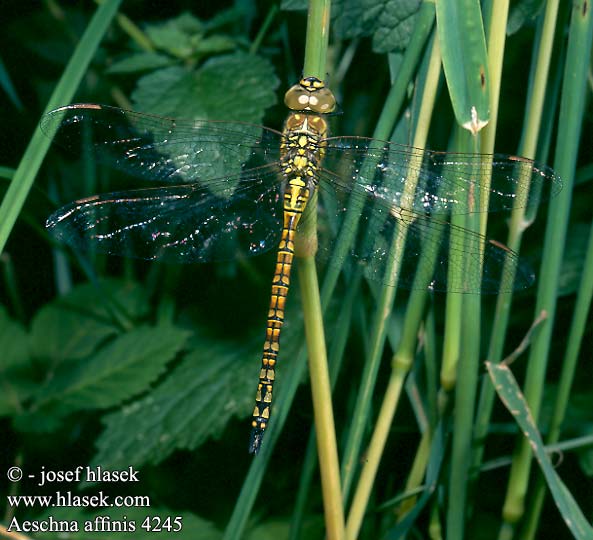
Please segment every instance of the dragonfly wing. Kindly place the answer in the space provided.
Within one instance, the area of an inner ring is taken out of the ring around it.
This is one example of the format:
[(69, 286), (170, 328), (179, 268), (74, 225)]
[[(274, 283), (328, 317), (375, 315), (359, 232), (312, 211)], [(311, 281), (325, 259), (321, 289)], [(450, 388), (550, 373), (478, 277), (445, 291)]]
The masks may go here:
[[(349, 218), (346, 204), (340, 199), (334, 183), (322, 182), (320, 186), (320, 198), (323, 205), (319, 212), (319, 246), (317, 258), (345, 269), (347, 274), (361, 270), (367, 278), (391, 286), (400, 286), (407, 289), (424, 289), (470, 293), (495, 293), (526, 288), (533, 283), (533, 274), (529, 268), (519, 261), (518, 256), (504, 245), (464, 228), (456, 226), (441, 217), (399, 208), (386, 199), (365, 192), (352, 194), (350, 201), (354, 198), (360, 209), (360, 217), (357, 223)], [(348, 250), (336, 252), (336, 245), (342, 237), (350, 238)], [(398, 264), (390, 271), (389, 261), (393, 254), (397, 255)], [(450, 273), (451, 266), (458, 266), (458, 273)]]
[(216, 179), (239, 175), (242, 171), (272, 163), (279, 159), (280, 133), (260, 126), (245, 123), (173, 119), (96, 104), (76, 104), (59, 108), (46, 114), (41, 121), (41, 130), (56, 143), (74, 154), (80, 154), (83, 146), (99, 161), (130, 174), (151, 181), (178, 183), (195, 182), (216, 186)]
[(56, 238), (74, 248), (124, 256), (186, 263), (228, 260), (238, 255), (249, 256), (259, 254), (277, 246), (282, 224), (282, 189), (276, 166), (269, 166), (259, 170), (257, 175), (242, 179), (237, 188), (229, 186), (227, 193), (211, 191), (196, 184), (179, 185), (103, 194), (76, 201), (61, 208), (48, 218), (46, 226)]
[[(382, 197), (394, 205), (422, 213), (454, 213), (461, 214), (481, 211), (479, 197), (488, 198), (488, 212), (535, 205), (559, 192), (562, 184), (559, 178), (551, 168), (524, 158), (500, 154), (489, 155), (452, 153), (430, 151), (362, 137), (333, 137), (326, 140), (327, 146), (323, 167), (338, 174), (334, 179), (345, 191), (351, 191), (356, 183), (364, 190)], [(489, 188), (481, 191), (479, 187), (487, 185), (490, 178)], [(415, 190), (408, 187), (415, 182)]]

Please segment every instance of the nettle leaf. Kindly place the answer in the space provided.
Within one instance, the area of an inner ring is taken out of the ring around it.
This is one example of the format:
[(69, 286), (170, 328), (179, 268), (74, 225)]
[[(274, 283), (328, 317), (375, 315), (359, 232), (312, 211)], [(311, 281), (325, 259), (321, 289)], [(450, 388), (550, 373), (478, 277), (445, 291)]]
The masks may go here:
[(147, 25), (144, 30), (157, 49), (165, 51), (174, 56), (181, 58), (188, 58), (193, 52), (195, 41), (200, 38), (204, 31), (202, 22), (189, 13), (186, 12), (177, 17), (160, 24)]
[(154, 52), (139, 52), (127, 56), (114, 62), (106, 71), (107, 73), (116, 74), (133, 73), (143, 71), (152, 70), (169, 66), (177, 61), (168, 56)]
[(219, 34), (203, 38), (195, 44), (195, 52), (204, 55), (219, 54), (225, 52), (231, 51), (235, 49), (237, 45), (237, 41), (233, 37), (221, 34)]
[(335, 7), (335, 12), (337, 16), (334, 22), (334, 31), (343, 39), (372, 36), (373, 52), (381, 53), (405, 50), (413, 33), (416, 20), (416, 14), (421, 4), (421, 0), (365, 0), (361, 1), (347, 0), (337, 0)]
[(147, 463), (159, 463), (177, 448), (194, 449), (210, 437), (219, 436), (232, 416), (245, 416), (251, 412), (254, 398), (256, 366), (255, 360), (259, 349), (259, 340), (252, 340), (248, 345), (229, 342), (217, 342), (202, 338), (197, 345), (159, 387), (149, 395), (105, 417), (106, 429), (97, 442), (99, 452), (92, 463), (114, 468), (125, 463), (137, 466)]
[(112, 279), (99, 281), (98, 287), (90, 283), (78, 286), (69, 293), (51, 302), (39, 310), (32, 322), (30, 339), (31, 353), (36, 359), (55, 365), (65, 361), (84, 358), (93, 352), (100, 343), (121, 330), (117, 317), (118, 312), (127, 318), (134, 320), (146, 315), (148, 311), (148, 300), (142, 287), (136, 283)]
[(40, 392), (37, 397), (37, 405), (49, 405), (57, 408), (63, 414), (81, 410), (108, 408), (119, 404), (125, 400), (146, 390), (151, 383), (164, 371), (166, 365), (183, 347), (190, 333), (169, 325), (153, 327), (140, 327), (118, 337), (103, 347), (89, 359), (63, 365), (56, 372), (53, 378)]
[[(332, 5), (332, 29), (340, 39), (352, 39), (364, 37), (372, 37), (373, 48), (374, 52), (379, 53), (402, 51), (407, 47), (415, 25), (416, 15), (422, 0), (335, 0)], [(302, 10), (307, 8), (308, 3), (304, 0), (282, 0), (282, 10)]]
[[(141, 78), (131, 96), (136, 110), (173, 117), (224, 120), (236, 120), (252, 123), (261, 123), (266, 109), (276, 103), (275, 91), (279, 82), (269, 61), (257, 56), (238, 52), (232, 54), (210, 58), (197, 71), (178, 66), (162, 69)], [(262, 80), (268, 83), (262, 84)]]
[[(279, 83), (272, 66), (267, 60), (243, 53), (236, 53), (228, 55), (215, 57), (205, 62), (196, 72), (178, 65), (156, 71), (140, 79), (136, 89), (132, 95), (134, 106), (137, 110), (173, 117), (225, 120), (237, 120), (251, 124), (260, 124), (267, 108), (276, 103), (275, 90)], [(236, 183), (243, 162), (251, 152), (249, 146), (237, 148), (233, 164), (229, 157), (211, 162), (211, 169), (218, 168), (217, 175), (235, 177)], [(196, 142), (188, 139), (187, 144), (187, 153), (195, 152)], [(254, 127), (246, 125), (245, 129), (250, 136), (254, 136)], [(176, 151), (183, 155), (182, 147), (177, 143)], [(174, 163), (176, 154), (168, 156)], [(196, 141), (200, 137), (199, 130), (196, 130)], [(230, 182), (225, 188), (231, 187)], [(267, 81), (267, 85), (260, 82)]]

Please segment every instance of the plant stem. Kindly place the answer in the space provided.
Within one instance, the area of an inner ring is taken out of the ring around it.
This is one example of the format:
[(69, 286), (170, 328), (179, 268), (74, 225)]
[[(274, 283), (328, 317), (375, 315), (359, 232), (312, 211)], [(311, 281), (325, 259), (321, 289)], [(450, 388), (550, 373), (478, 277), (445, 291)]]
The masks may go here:
[[(369, 446), (364, 466), (354, 495), (347, 522), (347, 538), (353, 539), (357, 538), (384, 448), (399, 401), (405, 378), (412, 364), (413, 354), (395, 355), (392, 364), (392, 371)], [(385, 315), (390, 312), (395, 293), (395, 288), (386, 286), (382, 290), (371, 335), (370, 355), (367, 364), (368, 377), (363, 375), (358, 401), (357, 414), (353, 423), (350, 446), (357, 453), (346, 450), (345, 456), (357, 455), (362, 434), (363, 423), (368, 415), (368, 405), (364, 404), (370, 402), (385, 336)], [(434, 38), (430, 52), (430, 60), (423, 92), (418, 122), (413, 143), (415, 147), (425, 147), (438, 85), (441, 59), (438, 41)], [(421, 287), (410, 301), (407, 315), (412, 314), (405, 333), (409, 341), (414, 340), (420, 321), (427, 289)], [(394, 277), (399, 271), (406, 237), (405, 228), (396, 235), (396, 241), (389, 254), (391, 259), (385, 275)], [(407, 171), (405, 193), (414, 193), (418, 179), (416, 174), (418, 163), (413, 161)], [(386, 282), (392, 283), (396, 280), (389, 277)], [(358, 435), (358, 441), (352, 437), (353, 433)], [(352, 479), (351, 473), (344, 476)]]
[(309, 366), (319, 459), (327, 539), (344, 539), (344, 520), (337, 447), (331, 397), (331, 390), (323, 328), (322, 313), (314, 256), (299, 259), (298, 269), (302, 303), (305, 317), (305, 329), (309, 359)]
[[(549, 71), (557, 9), (554, 9), (554, 2), (548, 2), (545, 19), (543, 19), (541, 36), (535, 56), (536, 61), (531, 88), (527, 105), (526, 116), (523, 123), (522, 143), (518, 154), (530, 158), (535, 157), (544, 102), (546, 85)], [(482, 458), (495, 395), (494, 387), (488, 377), (484, 377), (480, 395), (474, 430), (475, 449), (472, 459), (472, 469), (477, 476)], [(509, 292), (503, 292), (498, 295), (488, 352), (488, 360), (496, 364), (502, 360), (503, 349), (513, 295)], [(523, 234), (528, 224), (525, 213), (525, 208), (518, 205), (512, 212), (509, 228), (509, 234), (506, 242), (509, 248), (516, 252), (520, 249)], [(488, 41), (496, 43), (501, 40), (496, 35), (506, 35), (506, 19), (501, 11), (503, 2), (494, 2)], [(487, 126), (485, 135), (486, 153), (493, 150), (494, 137), (493, 126)], [(491, 74), (500, 72), (500, 66), (491, 69)], [(513, 267), (509, 265), (505, 272), (514, 273)], [(498, 92), (492, 92), (491, 95), (498, 101)], [(493, 114), (496, 123), (497, 114)], [(530, 188), (525, 185), (525, 191)]]
[[(536, 423), (539, 415), (555, 314), (557, 288), (566, 236), (572, 193), (572, 186), (576, 164), (587, 83), (588, 59), (582, 52), (590, 50), (593, 33), (593, 20), (590, 9), (585, 9), (589, 1), (582, 0), (573, 3), (559, 121), (559, 125), (554, 167), (564, 181), (563, 190), (550, 204), (541, 269), (541, 278), (538, 290), (535, 312), (547, 311), (549, 319), (535, 336), (530, 353), (524, 389), (525, 397)], [(522, 438), (515, 454), (502, 516), (507, 523), (516, 523), (523, 515), (531, 462), (531, 449), (527, 439)]]

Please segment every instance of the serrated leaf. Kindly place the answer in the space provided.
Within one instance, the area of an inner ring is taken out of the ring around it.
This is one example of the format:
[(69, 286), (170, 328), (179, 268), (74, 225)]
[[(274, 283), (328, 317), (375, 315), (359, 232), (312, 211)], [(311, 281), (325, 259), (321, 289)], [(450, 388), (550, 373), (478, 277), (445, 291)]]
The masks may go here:
[(525, 399), (512, 373), (506, 364), (493, 364), (486, 361), (486, 366), (498, 396), (514, 418), (524, 435), (527, 439), (544, 475), (548, 486), (555, 502), (567, 526), (575, 538), (593, 540), (593, 529), (584, 516), (576, 501), (559, 476), (546, 453), (543, 442)]
[(132, 54), (114, 62), (105, 72), (112, 74), (133, 73), (141, 71), (153, 70), (159, 68), (169, 66), (176, 61), (168, 56), (154, 52), (141, 52)]
[(191, 14), (186, 12), (175, 18), (160, 24), (147, 25), (145, 31), (157, 49), (161, 49), (178, 58), (187, 58), (192, 55), (195, 40), (200, 36), (203, 31), (203, 26), (201, 22)]
[[(253, 124), (261, 124), (266, 109), (276, 102), (275, 89), (279, 83), (268, 60), (243, 53), (235, 53), (230, 55), (220, 56), (210, 59), (196, 72), (179, 66), (162, 69), (140, 79), (137, 88), (132, 95), (135, 107), (139, 110), (174, 117), (226, 120), (238, 120)], [(237, 149), (234, 164), (228, 156), (211, 164), (219, 169), (215, 174), (221, 176), (235, 176), (238, 182), (242, 164), (249, 154), (250, 148), (246, 146)], [(196, 144), (188, 140), (186, 152), (195, 152)], [(182, 147), (178, 143), (175, 150), (181, 154), (184, 154)], [(175, 162), (176, 156), (171, 154), (170, 159)], [(246, 126), (252, 136), (254, 130)], [(197, 129), (195, 137), (200, 137)]]
[(148, 310), (148, 302), (144, 290), (139, 284), (112, 279), (99, 281), (99, 286), (89, 283), (75, 287), (71, 292), (46, 305), (38, 311), (32, 322), (30, 339), (31, 353), (37, 360), (43, 360), (51, 364), (57, 364), (66, 360), (80, 359), (89, 355), (102, 341), (121, 330), (115, 315), (120, 310), (125, 317), (134, 320), (144, 316)]
[[(115, 508), (103, 509), (99, 512), (86, 512), (76, 507), (57, 507), (47, 511), (36, 519), (40, 521), (49, 520), (50, 514), (55, 521), (76, 522), (81, 532), (50, 532), (39, 534), (39, 538), (50, 540), (77, 540), (122, 540), (123, 538), (131, 540), (154, 540), (156, 536), (164, 539), (171, 538), (178, 540), (218, 540), (222, 538), (222, 534), (212, 523), (189, 512), (181, 512), (164, 508), (152, 508), (131, 506), (126, 508)], [(168, 517), (172, 527), (176, 517), (180, 517), (181, 529), (168, 530), (168, 525), (162, 528)], [(152, 528), (160, 523), (161, 531), (155, 529), (149, 530), (142, 526), (147, 517)], [(110, 524), (114, 532), (98, 529), (102, 522), (107, 530)], [(123, 525), (119, 528), (115, 522)]]
[(253, 405), (255, 363), (247, 359), (256, 359), (259, 340), (243, 345), (228, 342), (223, 343), (202, 339), (197, 347), (193, 350), (155, 391), (144, 397), (105, 417), (106, 429), (97, 442), (99, 451), (92, 463), (115, 469), (121, 464), (132, 463), (137, 466), (147, 463), (158, 463), (178, 448), (193, 449), (202, 444), (207, 438), (219, 436), (231, 417), (248, 415)]
[(189, 332), (167, 325), (153, 327), (140, 327), (118, 337), (103, 347), (89, 359), (78, 361), (75, 366), (69, 364), (56, 371), (54, 378), (43, 389), (37, 397), (37, 404), (57, 403), (61, 412), (68, 413), (78, 410), (99, 409), (114, 406), (145, 390), (164, 370), (165, 366), (181, 349), (189, 336)]
[(162, 69), (141, 78), (138, 82), (136, 90), (132, 94), (134, 108), (138, 110), (171, 117), (225, 120), (238, 120), (250, 123), (261, 123), (266, 109), (276, 103), (275, 90), (279, 83), (272, 66), (268, 61), (260, 57), (243, 53), (235, 53), (213, 58), (204, 63), (196, 72), (179, 66)]
[(374, 52), (381, 53), (405, 50), (414, 29), (416, 18), (416, 14), (421, 4), (420, 0), (338, 0), (332, 5), (333, 23), (333, 29), (341, 39), (353, 39), (363, 37), (372, 36), (373, 48)]
[(195, 51), (200, 54), (205, 55), (227, 52), (233, 50), (237, 45), (236, 40), (230, 36), (219, 34), (204, 38), (198, 41), (195, 46)]

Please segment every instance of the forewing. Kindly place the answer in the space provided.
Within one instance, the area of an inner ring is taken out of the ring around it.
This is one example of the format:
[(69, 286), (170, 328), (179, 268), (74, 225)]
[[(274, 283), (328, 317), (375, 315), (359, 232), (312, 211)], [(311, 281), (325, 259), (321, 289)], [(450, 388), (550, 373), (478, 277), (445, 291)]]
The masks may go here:
[[(535, 205), (544, 200), (555, 195), (561, 188), (561, 181), (551, 168), (521, 157), (499, 154), (489, 155), (436, 152), (360, 137), (332, 137), (327, 139), (326, 156), (323, 163), (324, 168), (336, 174), (332, 181), (345, 191), (352, 191), (355, 184), (371, 194), (381, 197), (393, 205), (422, 213), (452, 213), (461, 214), (481, 211), (477, 196), (489, 198), (488, 212)], [(481, 187), (486, 185), (490, 176), (490, 186), (481, 193)], [(409, 184), (417, 180), (415, 188), (410, 191)]]
[(48, 218), (46, 226), (56, 238), (74, 248), (124, 256), (187, 263), (227, 260), (241, 255), (246, 257), (262, 253), (278, 245), (282, 221), (282, 190), (276, 166), (271, 165), (257, 170), (247, 177), (243, 177), (238, 187), (230, 186), (214, 193), (207, 188), (194, 184), (153, 188), (98, 195), (74, 202), (61, 208)]
[(210, 185), (213, 190), (217, 189), (216, 179), (227, 177), (238, 177), (242, 171), (276, 162), (279, 158), (280, 133), (260, 126), (244, 123), (173, 119), (96, 104), (76, 104), (59, 108), (46, 114), (41, 121), (41, 129), (57, 144), (76, 154), (80, 154), (83, 145), (99, 161), (145, 180), (162, 182), (183, 183), (199, 182), (203, 185)]

